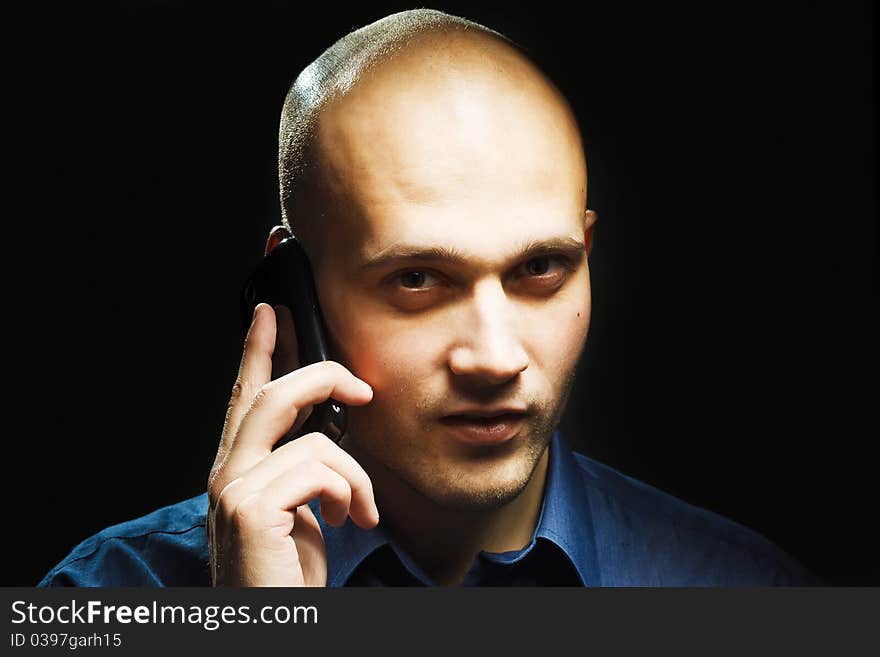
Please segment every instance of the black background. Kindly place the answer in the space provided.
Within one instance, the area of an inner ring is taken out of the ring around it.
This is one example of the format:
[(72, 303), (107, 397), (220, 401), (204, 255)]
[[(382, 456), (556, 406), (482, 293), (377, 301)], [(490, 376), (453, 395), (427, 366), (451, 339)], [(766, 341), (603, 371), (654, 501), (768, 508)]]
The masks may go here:
[[(569, 97), (579, 114), (590, 163), (590, 205), (601, 214), (592, 259), (594, 310), (589, 341), (563, 428), (574, 447), (638, 478), (759, 530), (833, 584), (880, 584), (876, 478), (877, 238), (875, 219), (874, 11), (870, 3), (827, 2), (640, 6), (586, 2), (578, 9), (439, 2), (431, 5), (485, 23), (520, 42)], [(5, 152), (13, 174), (5, 177), (3, 213), (7, 328), (2, 584), (33, 584), (76, 543), (102, 528), (201, 492), (213, 456), (240, 353), (237, 287), (260, 256), (267, 231), (278, 219), (276, 164), (278, 116), (285, 92), (298, 71), (343, 33), (411, 4), (362, 2), (356, 10), (337, 4), (200, 2), (109, 2), (105, 7), (63, 2), (3, 3), (4, 59)]]

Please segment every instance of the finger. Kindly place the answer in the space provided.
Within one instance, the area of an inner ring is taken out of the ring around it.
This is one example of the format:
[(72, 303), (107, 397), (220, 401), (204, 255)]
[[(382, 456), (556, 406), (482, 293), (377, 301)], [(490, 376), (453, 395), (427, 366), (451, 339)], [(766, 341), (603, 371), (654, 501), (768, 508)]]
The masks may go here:
[(230, 398), (223, 434), (224, 440), (231, 441), (237, 433), (242, 418), (262, 386), (271, 381), (272, 358), (276, 337), (276, 328), (274, 311), (268, 304), (260, 303), (255, 308), (253, 320), (246, 337), (238, 374)]
[(308, 503), (311, 499), (319, 498), (321, 514), (328, 523), (334, 526), (341, 526), (349, 515), (352, 492), (348, 481), (338, 473), (321, 462), (313, 461), (299, 464), (287, 472), (275, 478), (260, 494), (270, 507), (290, 509)]
[[(234, 495), (239, 498), (244, 498), (266, 487), (277, 478), (290, 471), (298, 464), (309, 461), (320, 462), (344, 478), (351, 490), (350, 513), (355, 521), (360, 525), (375, 526), (378, 522), (378, 513), (371, 480), (360, 464), (348, 453), (323, 434), (317, 432), (308, 434), (277, 449), (239, 477), (241, 481), (236, 484)], [(325, 515), (322, 506), (322, 513), (327, 521), (333, 524), (330, 518)]]
[(320, 501), (323, 514), (333, 519), (333, 524), (338, 525), (343, 523), (348, 514), (351, 490), (345, 479), (322, 463), (311, 461), (298, 463), (289, 470), (273, 480), (264, 488), (242, 498), (236, 494), (237, 488), (229, 496), (221, 495), (218, 510), (225, 522), (231, 521), (239, 526), (245, 540), (248, 534), (258, 533), (277, 527), (292, 529), (292, 516), (297, 508), (317, 497)]
[(261, 387), (271, 379), (271, 357), (275, 339), (275, 329), (274, 312), (268, 304), (260, 303), (255, 307), (253, 319), (245, 340), (239, 371), (229, 399), (224, 426), (214, 463), (208, 478), (208, 491), (213, 500), (222, 487), (215, 487), (215, 482), (226, 469), (226, 462), (242, 418)]
[(295, 422), (300, 409), (332, 398), (349, 405), (364, 405), (372, 399), (372, 388), (340, 364), (333, 361), (324, 361), (301, 368), (263, 386), (254, 398), (240, 424), (238, 433), (231, 447), (226, 466), (231, 472), (240, 473), (250, 468), (269, 454), (273, 446)]

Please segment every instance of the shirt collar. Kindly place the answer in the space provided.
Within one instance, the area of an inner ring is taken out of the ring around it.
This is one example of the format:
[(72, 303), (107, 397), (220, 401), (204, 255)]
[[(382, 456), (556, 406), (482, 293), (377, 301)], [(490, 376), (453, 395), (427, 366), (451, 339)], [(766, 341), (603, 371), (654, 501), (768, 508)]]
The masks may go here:
[[(584, 586), (596, 586), (598, 581), (595, 568), (596, 554), (591, 516), (584, 482), (572, 452), (557, 431), (550, 442), (550, 461), (541, 512), (531, 543), (513, 558), (497, 559), (512, 562), (524, 558), (532, 549), (539, 537), (557, 546), (573, 565)], [(394, 545), (387, 531), (380, 525), (372, 530), (364, 530), (353, 524), (349, 517), (341, 527), (334, 527), (325, 523), (319, 512), (319, 502), (314, 500), (309, 504), (321, 524), (327, 555), (328, 571), (327, 584), (331, 587), (343, 586), (362, 562), (371, 554), (382, 546), (390, 544), (401, 557), (405, 556)], [(504, 553), (505, 556), (513, 557), (513, 553)]]
[(585, 586), (598, 586), (598, 577), (596, 567), (596, 553), (592, 517), (588, 500), (586, 483), (572, 451), (557, 431), (554, 435), (550, 447), (550, 464), (543, 505), (535, 534), (536, 538), (543, 538), (557, 545), (571, 562)]
[(354, 525), (349, 517), (341, 527), (334, 527), (327, 524), (319, 512), (319, 502), (313, 500), (310, 505), (321, 527), (327, 556), (327, 587), (343, 587), (355, 570), (369, 555), (382, 546), (391, 542), (387, 532), (381, 525), (368, 531)]

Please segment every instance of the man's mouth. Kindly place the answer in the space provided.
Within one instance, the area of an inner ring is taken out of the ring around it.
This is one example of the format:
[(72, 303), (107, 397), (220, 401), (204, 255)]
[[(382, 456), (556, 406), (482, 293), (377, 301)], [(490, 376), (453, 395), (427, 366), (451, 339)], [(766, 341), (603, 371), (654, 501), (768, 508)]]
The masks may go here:
[(527, 414), (522, 412), (504, 412), (499, 414), (464, 414), (450, 415), (440, 418), (440, 423), (451, 429), (450, 433), (458, 439), (471, 444), (496, 444), (508, 441), (517, 435), (527, 418)]

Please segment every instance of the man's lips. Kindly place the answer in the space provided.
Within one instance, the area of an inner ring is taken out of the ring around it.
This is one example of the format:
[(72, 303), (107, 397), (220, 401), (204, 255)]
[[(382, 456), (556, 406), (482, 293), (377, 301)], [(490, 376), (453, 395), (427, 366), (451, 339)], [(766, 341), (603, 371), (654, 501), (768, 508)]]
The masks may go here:
[(480, 415), (464, 414), (448, 415), (440, 418), (440, 423), (452, 429), (450, 433), (458, 439), (468, 443), (483, 445), (502, 443), (512, 439), (521, 429), (527, 417), (525, 412), (500, 412), (495, 414), (486, 414)]

